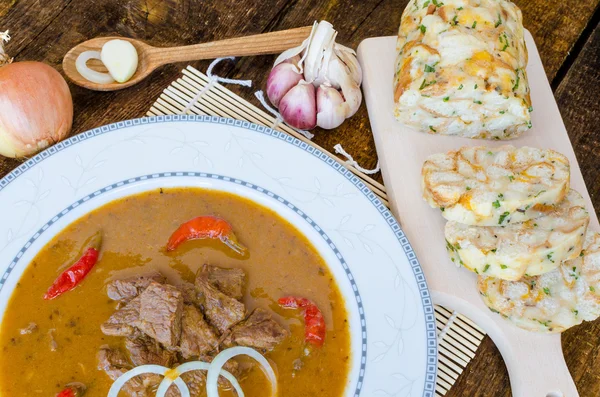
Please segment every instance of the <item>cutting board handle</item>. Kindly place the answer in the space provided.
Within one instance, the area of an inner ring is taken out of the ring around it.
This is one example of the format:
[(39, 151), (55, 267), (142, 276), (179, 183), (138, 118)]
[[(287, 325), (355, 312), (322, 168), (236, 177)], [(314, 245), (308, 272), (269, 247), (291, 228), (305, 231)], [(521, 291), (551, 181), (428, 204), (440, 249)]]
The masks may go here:
[(463, 299), (432, 289), (432, 297), (435, 303), (458, 311), (469, 318), (486, 331), (498, 348), (502, 355), (508, 370), (513, 397), (579, 397), (578, 392), (565, 362), (562, 351), (560, 334), (540, 334), (519, 329), (514, 325), (496, 315), (491, 315)]
[[(496, 339), (492, 338), (503, 355), (509, 374), (513, 397), (575, 397), (579, 396), (575, 385), (564, 360), (561, 345), (560, 335), (548, 335), (542, 338), (521, 337), (511, 334)], [(526, 346), (525, 354), (516, 354), (515, 349)], [(502, 344), (507, 344), (511, 349), (500, 348)]]

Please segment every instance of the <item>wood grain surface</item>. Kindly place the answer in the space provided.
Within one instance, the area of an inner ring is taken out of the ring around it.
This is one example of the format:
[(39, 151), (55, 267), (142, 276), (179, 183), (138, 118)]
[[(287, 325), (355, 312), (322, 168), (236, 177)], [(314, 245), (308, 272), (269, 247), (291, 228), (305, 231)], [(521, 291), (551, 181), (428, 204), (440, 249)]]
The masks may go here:
[[(0, 30), (9, 29), (13, 38), (6, 49), (17, 60), (36, 60), (48, 63), (60, 71), (63, 56), (74, 45), (97, 36), (120, 35), (144, 40), (155, 46), (183, 45), (303, 26), (321, 19), (329, 20), (340, 31), (339, 41), (355, 48), (365, 37), (395, 35), (406, 0), (305, 0), (224, 0), (216, 1), (164, 0), (0, 0)], [(525, 27), (530, 30), (535, 39), (572, 141), (596, 210), (600, 211), (600, 59), (599, 0), (564, 1), (552, 0), (515, 0), (523, 11)], [(73, 134), (111, 122), (143, 116), (159, 94), (179, 73), (185, 64), (162, 66), (142, 83), (123, 91), (103, 93), (89, 91), (71, 84), (75, 114)], [(582, 396), (600, 396), (600, 320), (574, 328), (564, 334), (563, 343), (567, 363)], [(447, 396), (510, 396), (508, 376), (500, 355), (491, 341), (486, 337), (475, 357)], [(366, 168), (373, 168), (377, 161), (367, 113), (364, 104), (356, 115), (335, 131), (316, 131), (315, 142), (329, 150), (338, 142)], [(224, 64), (217, 71), (221, 76), (254, 80), (254, 88), (230, 88), (255, 104), (254, 89), (263, 89), (274, 56), (240, 58), (235, 64)], [(18, 165), (18, 161), (0, 157), (0, 177)], [(200, 70), (206, 70), (208, 61), (190, 63)]]

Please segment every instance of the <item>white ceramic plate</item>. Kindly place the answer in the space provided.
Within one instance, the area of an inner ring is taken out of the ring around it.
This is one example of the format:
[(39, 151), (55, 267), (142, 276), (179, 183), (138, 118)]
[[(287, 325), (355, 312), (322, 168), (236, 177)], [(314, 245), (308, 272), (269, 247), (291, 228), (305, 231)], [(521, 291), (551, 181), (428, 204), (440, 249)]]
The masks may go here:
[(434, 310), (422, 269), (406, 237), (391, 213), (358, 178), (326, 154), (286, 134), (246, 122), (207, 116), (160, 116), (116, 123), (80, 134), (58, 144), (28, 160), (0, 181), (0, 313), (4, 313), (7, 302), (21, 274), (38, 251), (63, 228), (89, 211), (117, 198), (160, 187), (193, 186), (228, 191), (251, 199), (276, 211), (303, 232), (312, 242), (328, 264), (344, 294), (350, 319), (352, 356), (351, 372), (344, 396), (434, 396), (436, 374), (437, 350)]

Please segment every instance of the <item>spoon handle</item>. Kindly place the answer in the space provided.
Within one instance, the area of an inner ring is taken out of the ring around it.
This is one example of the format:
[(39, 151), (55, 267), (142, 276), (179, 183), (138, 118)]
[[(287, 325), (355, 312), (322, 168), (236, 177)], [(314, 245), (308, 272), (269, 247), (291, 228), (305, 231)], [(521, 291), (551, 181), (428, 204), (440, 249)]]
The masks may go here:
[(310, 34), (312, 26), (304, 27), (249, 36), (229, 39), (193, 45), (165, 48), (153, 47), (148, 50), (149, 60), (153, 67), (157, 67), (165, 64), (179, 62), (207, 59), (211, 59), (229, 56), (248, 56), (278, 53), (290, 48), (300, 45)]

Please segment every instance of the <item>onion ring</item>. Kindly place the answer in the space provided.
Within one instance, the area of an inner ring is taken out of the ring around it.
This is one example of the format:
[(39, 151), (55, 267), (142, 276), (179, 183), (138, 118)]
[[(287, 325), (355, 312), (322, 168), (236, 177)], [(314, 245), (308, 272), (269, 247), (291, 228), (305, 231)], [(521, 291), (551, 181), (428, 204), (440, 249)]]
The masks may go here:
[[(196, 370), (204, 370), (208, 371), (210, 367), (210, 364), (202, 361), (191, 362), (185, 363), (171, 371), (175, 372), (178, 376), (177, 380), (184, 373)], [(237, 393), (238, 397), (244, 397), (243, 391), (236, 378), (232, 374), (225, 370), (221, 370), (220, 375), (225, 377), (231, 384)], [(159, 385), (157, 390), (156, 397), (164, 397), (169, 388), (176, 380), (166, 375), (163, 381)]]
[(218, 378), (222, 370), (223, 365), (229, 360), (235, 356), (240, 355), (246, 355), (254, 359), (260, 364), (263, 371), (271, 383), (271, 396), (277, 396), (277, 378), (272, 368), (267, 359), (255, 350), (248, 347), (237, 346), (221, 351), (212, 361), (209, 367), (206, 384), (207, 392), (207, 397), (219, 397), (218, 386)]
[[(120, 390), (128, 381), (137, 376), (147, 373), (162, 375), (164, 376), (171, 369), (158, 365), (143, 365), (134, 368), (120, 376), (112, 385), (107, 396), (108, 397), (118, 397)], [(180, 390), (181, 397), (190, 397), (189, 389), (183, 380), (178, 377), (173, 381)]]
[(76, 68), (80, 75), (86, 79), (94, 83), (101, 84), (109, 84), (115, 82), (114, 78), (108, 73), (103, 73), (93, 70), (87, 66), (87, 62), (91, 59), (101, 60), (101, 53), (97, 51), (84, 51), (77, 56), (76, 63)]

